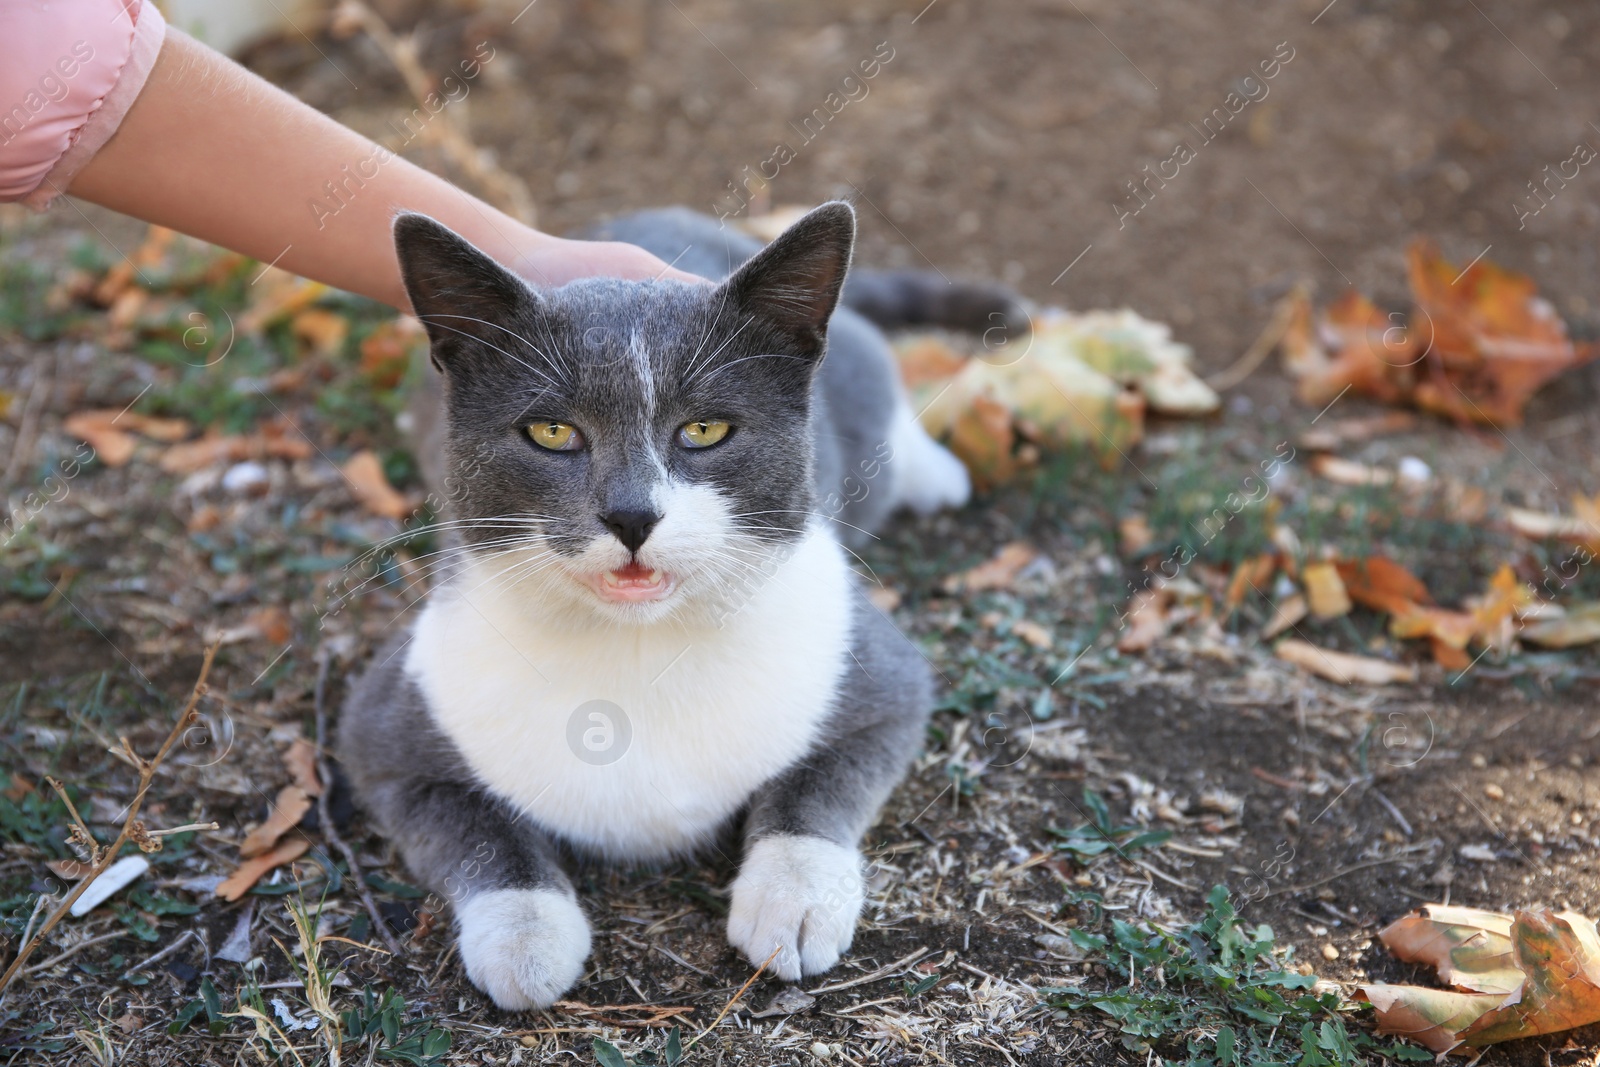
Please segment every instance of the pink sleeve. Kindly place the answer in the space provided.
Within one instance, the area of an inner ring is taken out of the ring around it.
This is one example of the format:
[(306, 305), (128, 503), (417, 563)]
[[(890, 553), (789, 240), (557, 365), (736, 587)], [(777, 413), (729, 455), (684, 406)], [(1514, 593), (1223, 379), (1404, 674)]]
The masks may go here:
[(40, 210), (67, 188), (74, 177), (114, 133), (144, 85), (164, 39), (165, 23), (155, 6), (143, 0), (0, 0), (0, 201), (21, 201)]

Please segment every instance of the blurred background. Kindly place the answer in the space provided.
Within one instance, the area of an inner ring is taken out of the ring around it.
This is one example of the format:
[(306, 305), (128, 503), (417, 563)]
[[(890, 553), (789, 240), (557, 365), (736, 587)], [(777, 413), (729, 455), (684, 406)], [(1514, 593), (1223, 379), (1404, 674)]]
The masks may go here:
[[(849, 196), (862, 208), (865, 261), (1006, 279), (1037, 300), (1075, 307), (1127, 306), (1173, 324), (1208, 369), (1230, 362), (1259, 331), (1267, 306), (1296, 278), (1312, 278), (1326, 297), (1351, 286), (1385, 296), (1404, 293), (1403, 244), (1412, 233), (1430, 234), (1461, 265), (1493, 246), (1490, 258), (1534, 276), (1565, 317), (1586, 325), (1595, 309), (1600, 202), (1590, 170), (1532, 191), (1586, 142), (1599, 145), (1600, 11), (1585, 3), (1365, 0), (1132, 4), (1100, 0), (737, 3), (732, 0), (552, 0), (458, 3), (376, 0), (372, 9), (414, 42), (421, 68), (437, 79), (488, 41), (496, 56), (448, 117), (529, 189), (542, 225), (560, 230), (631, 208), (670, 202), (726, 210), (780, 143), (795, 150), (755, 203), (756, 209)], [(275, 82), (380, 140), (416, 105), (393, 65), (368, 34), (330, 35), (322, 4), (290, 9), (262, 0), (218, 21), (215, 3), (174, 3), (173, 22), (212, 36)], [(863, 87), (810, 138), (802, 123), (850, 78)], [(857, 68), (885, 45), (893, 57), (869, 80)], [(305, 35), (274, 26), (280, 11), (300, 17)], [(1189, 163), (1163, 166), (1181, 142), (1195, 150)], [(1261, 64), (1277, 60), (1276, 77), (1263, 78)]]

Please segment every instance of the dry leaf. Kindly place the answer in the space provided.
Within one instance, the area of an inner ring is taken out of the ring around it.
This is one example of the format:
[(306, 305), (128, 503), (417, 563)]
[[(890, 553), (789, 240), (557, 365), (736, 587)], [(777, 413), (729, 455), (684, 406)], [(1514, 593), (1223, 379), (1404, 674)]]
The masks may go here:
[(1018, 541), (1009, 543), (1002, 547), (993, 558), (965, 572), (946, 578), (942, 585), (943, 590), (948, 593), (973, 592), (991, 590), (1010, 589), (1021, 571), (1038, 557), (1038, 551), (1025, 542)]
[(1129, 606), (1125, 619), (1126, 625), (1118, 639), (1117, 647), (1120, 652), (1142, 652), (1148, 650), (1153, 644), (1167, 633), (1170, 623), (1166, 608), (1171, 598), (1164, 590), (1147, 589), (1136, 594)]
[(1377, 685), (1401, 682), (1414, 682), (1417, 678), (1416, 668), (1373, 658), (1327, 650), (1296, 638), (1289, 638), (1279, 642), (1274, 653), (1280, 658), (1297, 665), (1323, 678), (1342, 684), (1368, 684)]
[(1270, 581), (1278, 566), (1278, 556), (1274, 553), (1266, 553), (1241, 562), (1234, 571), (1225, 594), (1224, 609), (1230, 613), (1240, 605), (1250, 590), (1262, 591), (1264, 586)]
[(161, 457), (160, 466), (170, 473), (191, 474), (219, 464), (270, 458), (297, 460), (307, 459), (314, 453), (311, 443), (287, 422), (273, 421), (263, 425), (258, 433), (247, 435), (223, 435), (210, 431), (199, 439), (170, 447)]
[(1120, 552), (1126, 557), (1135, 557), (1146, 550), (1153, 541), (1153, 533), (1144, 514), (1135, 513), (1125, 517), (1118, 524)]
[(933, 383), (942, 383), (952, 378), (966, 366), (967, 358), (937, 336), (918, 336), (897, 347), (896, 352), (901, 377), (908, 388), (915, 389)]
[(282, 759), (286, 768), (290, 773), (294, 784), (311, 797), (321, 796), (323, 788), (318, 775), (315, 744), (303, 737), (298, 737), (282, 752)]
[(217, 886), (215, 893), (229, 902), (237, 901), (265, 875), (277, 867), (297, 859), (309, 849), (310, 841), (304, 837), (296, 836), (285, 841), (270, 852), (244, 861), (227, 879)]
[(1048, 629), (1035, 621), (1027, 619), (1019, 619), (1011, 622), (1011, 632), (1034, 647), (1043, 650), (1049, 650), (1053, 645), (1053, 639)]
[(1307, 564), (1303, 569), (1301, 579), (1306, 591), (1308, 605), (1311, 613), (1319, 619), (1335, 618), (1349, 613), (1353, 606), (1335, 563), (1323, 561)]
[(1303, 619), (1308, 613), (1308, 606), (1304, 597), (1299, 594), (1294, 594), (1277, 605), (1271, 618), (1263, 628), (1261, 634), (1262, 640), (1271, 640)]
[(82, 411), (68, 416), (63, 423), (63, 430), (89, 444), (100, 461), (111, 467), (121, 467), (131, 459), (137, 442), (135, 433), (163, 442), (180, 440), (190, 432), (191, 426), (186, 420), (157, 418), (128, 411), (107, 409)]
[(1352, 600), (1368, 608), (1392, 615), (1405, 613), (1415, 606), (1433, 603), (1424, 583), (1399, 564), (1383, 556), (1370, 556), (1358, 561), (1338, 561), (1337, 566), (1338, 574)]
[(376, 454), (370, 450), (362, 450), (354, 455), (340, 468), (358, 501), (371, 513), (393, 519), (403, 519), (415, 509), (407, 499), (390, 485)]
[(329, 310), (316, 308), (307, 308), (294, 315), (290, 328), (294, 337), (305, 345), (310, 352), (318, 356), (331, 357), (339, 355), (349, 331), (349, 322), (345, 317)]
[(981, 490), (991, 488), (1007, 481), (1015, 475), (1018, 465), (1014, 452), (1016, 440), (1011, 413), (1004, 405), (984, 395), (971, 396), (967, 409), (956, 416), (950, 430), (949, 447), (968, 468), (975, 486)]
[(1575, 913), (1538, 909), (1506, 914), (1430, 904), (1386, 928), (1379, 935), (1399, 960), (1433, 966), (1453, 990), (1384, 985), (1362, 986), (1358, 992), (1375, 1006), (1380, 1032), (1408, 1037), (1441, 1054), (1464, 1046), (1471, 1049), (1512, 1039), (1559, 1032), (1600, 1021), (1600, 940), (1593, 921)]
[(330, 290), (325, 284), (302, 279), (279, 268), (268, 266), (261, 271), (251, 288), (257, 300), (238, 319), (238, 330), (248, 334), (254, 334), (307, 308)]
[(360, 368), (377, 388), (394, 388), (403, 380), (416, 356), (426, 349), (426, 336), (419, 321), (409, 315), (382, 323), (363, 339), (360, 345)]
[(1382, 436), (1408, 431), (1416, 427), (1417, 419), (1413, 414), (1403, 411), (1391, 411), (1375, 416), (1361, 416), (1338, 419), (1330, 418), (1301, 433), (1298, 440), (1299, 446), (1308, 451), (1334, 451), (1346, 444), (1366, 442)]
[(1392, 485), (1396, 480), (1396, 474), (1390, 470), (1327, 454), (1319, 454), (1312, 457), (1310, 467), (1314, 473), (1336, 484), (1353, 487), (1380, 486)]
[(265, 820), (247, 834), (240, 846), (240, 853), (244, 858), (255, 856), (273, 847), (283, 835), (296, 826), (311, 808), (311, 798), (301, 786), (291, 784), (282, 789), (273, 803)]
[(1570, 648), (1600, 642), (1600, 603), (1590, 602), (1569, 608), (1565, 616), (1529, 623), (1519, 631), (1518, 636), (1523, 642), (1547, 648)]
[(1595, 357), (1595, 346), (1573, 344), (1557, 311), (1537, 294), (1533, 281), (1480, 257), (1463, 272), (1444, 259), (1431, 242), (1417, 239), (1408, 250), (1408, 275), (1420, 315), (1433, 337), (1426, 366), (1429, 373), (1417, 386), (1414, 399), (1418, 406), (1461, 421), (1482, 422), (1502, 427), (1521, 424), (1524, 404), (1546, 382), (1566, 370)]
[(49, 860), (46, 864), (47, 868), (59, 877), (67, 881), (78, 881), (87, 875), (94, 867), (90, 864), (74, 859)]
[(1419, 238), (1407, 248), (1408, 275), (1416, 308), (1406, 321), (1382, 311), (1363, 296), (1351, 291), (1327, 308), (1312, 330), (1309, 304), (1294, 318), (1281, 344), (1287, 371), (1298, 380), (1297, 393), (1305, 403), (1326, 406), (1347, 390), (1393, 404), (1411, 404), (1461, 422), (1485, 423), (1501, 427), (1520, 424), (1525, 403), (1543, 384), (1568, 369), (1594, 358), (1600, 347), (1574, 344), (1555, 309), (1537, 295), (1532, 281), (1480, 258), (1461, 271), (1442, 258), (1434, 244)]

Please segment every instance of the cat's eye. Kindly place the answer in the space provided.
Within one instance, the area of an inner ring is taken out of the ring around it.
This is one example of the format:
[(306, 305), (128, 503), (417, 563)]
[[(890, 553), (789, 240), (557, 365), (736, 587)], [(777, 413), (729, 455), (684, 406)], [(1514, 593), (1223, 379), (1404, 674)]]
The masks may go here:
[(583, 448), (584, 440), (580, 431), (572, 425), (552, 420), (540, 420), (526, 426), (526, 433), (534, 443), (545, 449), (555, 451), (573, 451)]
[(683, 425), (678, 432), (679, 443), (689, 449), (701, 449), (711, 447), (726, 438), (732, 428), (727, 422), (719, 420), (694, 420)]

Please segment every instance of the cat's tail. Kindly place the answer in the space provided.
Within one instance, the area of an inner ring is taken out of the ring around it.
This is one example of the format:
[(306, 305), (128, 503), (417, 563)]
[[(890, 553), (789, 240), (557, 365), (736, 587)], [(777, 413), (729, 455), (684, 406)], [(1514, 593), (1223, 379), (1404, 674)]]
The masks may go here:
[(840, 302), (884, 329), (924, 326), (936, 326), (983, 335), (1000, 343), (1026, 335), (1031, 327), (1028, 309), (1022, 298), (1007, 286), (989, 282), (951, 281), (940, 274), (929, 271), (857, 269), (849, 273)]

